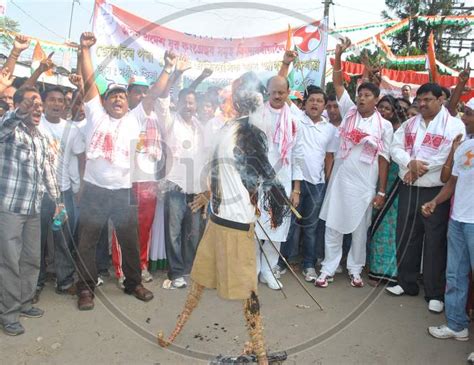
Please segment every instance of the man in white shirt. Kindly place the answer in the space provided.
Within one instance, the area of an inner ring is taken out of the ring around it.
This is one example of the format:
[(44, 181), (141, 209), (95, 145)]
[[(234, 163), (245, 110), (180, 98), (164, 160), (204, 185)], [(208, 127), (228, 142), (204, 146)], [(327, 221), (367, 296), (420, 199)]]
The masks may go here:
[[(454, 198), (448, 230), (448, 242), (445, 303), (445, 313), (448, 324), (437, 327), (429, 327), (428, 331), (433, 337), (442, 339), (453, 338), (463, 341), (469, 340), (469, 329), (470, 319), (466, 312), (466, 305), (468, 298), (471, 274), (474, 270), (474, 139), (470, 138), (458, 146), (455, 152), (452, 174), (449, 180), (436, 197), (422, 206), (422, 214), (428, 218), (436, 211), (438, 205), (450, 200), (454, 193)], [(474, 132), (474, 97), (467, 103), (462, 119), (466, 126), (466, 133), (471, 136)]]
[[(75, 266), (72, 254), (75, 249), (74, 244), (74, 231), (75, 213), (72, 188), (69, 171), (72, 164), (77, 163), (77, 156), (84, 153), (85, 149), (83, 136), (76, 125), (61, 118), (64, 112), (65, 104), (63, 88), (53, 87), (42, 94), (44, 110), (38, 129), (44, 134), (48, 135), (51, 143), (49, 150), (54, 151), (57, 179), (68, 217), (67, 221), (61, 230), (52, 232), (54, 248), (54, 263), (57, 284), (55, 289), (58, 294), (68, 293), (75, 294), (74, 279)], [(39, 300), (39, 294), (45, 285), (46, 277), (46, 263), (48, 235), (55, 215), (55, 204), (47, 194), (43, 196), (41, 210), (41, 265), (35, 301)], [(53, 254), (49, 252), (50, 258)]]
[[(279, 75), (270, 78), (267, 84), (269, 95), (269, 101), (264, 104), (262, 112), (262, 123), (260, 127), (266, 134), (268, 142), (268, 158), (277, 173), (277, 177), (284, 187), (288, 198), (297, 208), (299, 203), (301, 190), (300, 185), (303, 176), (302, 172), (303, 156), (302, 146), (299, 136), (298, 116), (302, 113), (295, 105), (291, 104), (291, 108), (287, 103), (289, 92), (289, 83), (285, 77)], [(281, 282), (271, 272), (278, 265), (279, 253), (275, 249), (280, 250), (281, 243), (286, 241), (291, 222), (291, 215), (286, 216), (282, 224), (278, 227), (273, 227), (269, 215), (263, 208), (265, 203), (261, 198), (259, 205), (261, 213), (259, 221), (263, 229), (258, 225), (256, 229), (256, 235), (260, 242), (256, 241), (257, 259), (257, 274), (260, 274), (260, 281), (273, 290), (279, 290), (282, 286)], [(268, 242), (268, 234), (274, 245)]]
[[(147, 118), (145, 123), (142, 126), (136, 148), (131, 151), (132, 156), (131, 159), (131, 174), (133, 185), (132, 189), (137, 202), (138, 216), (138, 227), (140, 258), (140, 264), (142, 275), (143, 282), (149, 282), (154, 279), (148, 270), (151, 228), (154, 220), (157, 201), (157, 168), (162, 157), (161, 140), (161, 133), (156, 115), (153, 111)], [(128, 102), (130, 110), (132, 110), (139, 106), (147, 94), (150, 86), (145, 77), (135, 75), (130, 78), (127, 90), (128, 94)], [(119, 281), (119, 285), (123, 285), (124, 277), (121, 259), (122, 255), (116, 234), (112, 234), (112, 256), (116, 274)]]
[(450, 205), (449, 201), (439, 204), (435, 212), (428, 218), (423, 217), (420, 209), (422, 204), (433, 199), (440, 191), (443, 185), (440, 178), (454, 139), (460, 134), (465, 135), (465, 126), (460, 120), (451, 116), (449, 112), (443, 105), (441, 88), (438, 84), (428, 83), (421, 86), (417, 91), (417, 99), (419, 106), (419, 114), (408, 120), (396, 131), (391, 149), (391, 157), (399, 166), (399, 177), (404, 182), (400, 186), (398, 208), (397, 235), (398, 285), (385, 289), (392, 295), (418, 295), (419, 289), (417, 281), (422, 261), (425, 298), (429, 303), (429, 310), (438, 313), (443, 311), (443, 300), (445, 288), (447, 233)]
[[(168, 262), (168, 276), (173, 288), (184, 288), (187, 284), (185, 277), (190, 274), (197, 247), (204, 228), (203, 211), (208, 200), (203, 194), (207, 189), (207, 172), (204, 167), (207, 160), (205, 155), (204, 130), (196, 117), (196, 92), (191, 89), (184, 89), (179, 92), (176, 114), (170, 112), (170, 94), (164, 95), (158, 100), (155, 109), (159, 119), (163, 124), (163, 128), (166, 159), (166, 174), (164, 183), (161, 188), (165, 191), (165, 219), (166, 255)], [(200, 203), (194, 204), (198, 199)]]
[[(288, 235), (288, 239), (282, 248), (282, 255), (288, 260), (293, 248), (298, 245), (300, 235), (296, 233), (296, 228), (300, 224), (303, 241), (303, 274), (306, 281), (311, 282), (318, 278), (315, 270), (317, 238), (316, 234), (321, 206), (325, 195), (325, 183), (329, 178), (333, 164), (334, 154), (337, 150), (336, 128), (322, 115), (327, 101), (327, 96), (321, 88), (311, 85), (306, 88), (304, 96), (304, 113), (299, 114), (299, 127), (298, 132), (302, 153), (300, 157), (302, 161), (302, 179), (299, 191), (292, 192), (300, 195), (300, 205), (298, 209), (303, 218), (299, 223), (293, 218)], [(279, 266), (281, 270), (285, 268), (284, 262), (280, 259)]]
[(87, 161), (84, 176), (84, 189), (81, 199), (81, 217), (79, 223), (78, 271), (79, 279), (77, 286), (79, 298), (78, 303), (79, 310), (89, 310), (94, 308), (93, 295), (97, 279), (96, 256), (96, 246), (102, 229), (110, 217), (113, 222), (122, 251), (125, 293), (130, 294), (143, 301), (150, 301), (154, 295), (142, 285), (138, 246), (137, 223), (137, 210), (133, 200), (131, 170), (131, 149), (135, 149), (142, 127), (153, 108), (156, 99), (162, 92), (175, 61), (176, 57), (170, 53), (165, 53), (165, 65), (163, 71), (141, 103), (134, 110), (129, 111), (126, 87), (118, 85), (110, 85), (105, 92), (102, 105), (98, 90), (94, 80), (94, 70), (91, 59), (91, 47), (97, 42), (94, 33), (82, 33), (80, 44), (82, 51), (81, 70), (85, 85), (85, 108), (87, 123), (85, 128)]
[(366, 259), (366, 249), (367, 233), (371, 219), (372, 208), (380, 209), (384, 205), (389, 161), (389, 147), (392, 141), (393, 131), (391, 123), (383, 118), (375, 108), (381, 90), (373, 83), (362, 83), (357, 90), (357, 106), (353, 103), (344, 87), (341, 72), (341, 55), (350, 45), (350, 39), (345, 39), (342, 44), (337, 44), (333, 80), (343, 121), (338, 131), (340, 143), (335, 158), (333, 170), (321, 211), (320, 218), (326, 222), (325, 243), (325, 258), (322, 264), (321, 273), (314, 285), (321, 287), (327, 287), (335, 273), (342, 258), (343, 235), (352, 233), (352, 244), (348, 254), (347, 265), (352, 287), (360, 287), (364, 285), (361, 275)]

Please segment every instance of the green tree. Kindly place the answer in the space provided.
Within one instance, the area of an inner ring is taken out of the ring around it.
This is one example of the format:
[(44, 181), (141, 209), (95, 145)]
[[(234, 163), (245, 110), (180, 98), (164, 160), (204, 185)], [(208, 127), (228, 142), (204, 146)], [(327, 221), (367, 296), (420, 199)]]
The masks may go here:
[(396, 54), (402, 56), (426, 53), (428, 38), (431, 31), (433, 30), (435, 42), (436, 55), (437, 59), (451, 67), (455, 67), (461, 58), (458, 54), (448, 52), (446, 41), (450, 38), (465, 38), (471, 30), (469, 23), (461, 24), (453, 24), (443, 19), (438, 23), (427, 23), (421, 20), (418, 16), (442, 15), (440, 16), (459, 15), (471, 15), (468, 10), (454, 10), (454, 1), (450, 0), (385, 0), (385, 4), (388, 9), (382, 12), (382, 17), (387, 19), (396, 18), (404, 19), (412, 17), (408, 28), (396, 34), (392, 35), (392, 51)]
[(2, 46), (6, 48), (10, 48), (13, 41), (13, 38), (8, 34), (11, 32), (17, 33), (20, 32), (20, 23), (8, 17), (0, 17), (1, 34), (1, 40)]

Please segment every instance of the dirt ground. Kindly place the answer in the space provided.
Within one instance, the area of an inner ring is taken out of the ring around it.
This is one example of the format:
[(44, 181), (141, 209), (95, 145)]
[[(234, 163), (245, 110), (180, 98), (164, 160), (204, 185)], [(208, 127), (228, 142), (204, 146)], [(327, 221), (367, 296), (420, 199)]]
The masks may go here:
[[(44, 317), (37, 319), (21, 319), (27, 333), (18, 337), (9, 337), (0, 332), (0, 359), (3, 364), (205, 364), (218, 354), (240, 354), (247, 338), (242, 311), (242, 303), (220, 300), (212, 290), (205, 291), (201, 302), (172, 348), (167, 350), (161, 349), (155, 342), (156, 335), (160, 329), (169, 334), (183, 305), (187, 290), (165, 290), (160, 287), (166, 275), (161, 272), (154, 274), (155, 280), (146, 286), (155, 293), (155, 299), (147, 304), (121, 292), (111, 277), (100, 289), (93, 312), (81, 312), (77, 310), (75, 297), (56, 295), (52, 282), (44, 289), (38, 306), (46, 311)], [(360, 289), (352, 288), (346, 274), (337, 275), (334, 283), (324, 290), (304, 283), (325, 309), (321, 312), (288, 272), (281, 278), (287, 298), (261, 284), (259, 288), (267, 345), (270, 351), (289, 351), (287, 364), (465, 364), (467, 356), (474, 348), (472, 341), (437, 340), (427, 335), (427, 326), (444, 323), (444, 316), (429, 313), (423, 297), (391, 297), (380, 288), (374, 288), (368, 285)]]

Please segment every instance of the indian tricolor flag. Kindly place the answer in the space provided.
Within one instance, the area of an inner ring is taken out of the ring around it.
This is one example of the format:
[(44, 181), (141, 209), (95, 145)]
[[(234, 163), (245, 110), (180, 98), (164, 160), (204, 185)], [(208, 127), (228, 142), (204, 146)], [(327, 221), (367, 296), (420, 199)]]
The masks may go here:
[(434, 40), (434, 35), (432, 30), (429, 36), (427, 46), (426, 65), (426, 69), (429, 71), (430, 75), (431, 82), (435, 83), (438, 82), (438, 74), (437, 70), (435, 53)]
[[(33, 53), (32, 62), (31, 66), (32, 70), (36, 70), (39, 66), (42, 60), (46, 59), (47, 57), (44, 51), (41, 46), (39, 41), (37, 41)], [(49, 70), (44, 73), (48, 76), (53, 76), (54, 74), (52, 70)]]

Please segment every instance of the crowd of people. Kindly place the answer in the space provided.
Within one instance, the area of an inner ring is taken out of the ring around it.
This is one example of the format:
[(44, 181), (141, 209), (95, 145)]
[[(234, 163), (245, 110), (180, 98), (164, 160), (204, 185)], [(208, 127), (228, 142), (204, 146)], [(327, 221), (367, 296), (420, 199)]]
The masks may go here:
[[(302, 93), (292, 92), (286, 75), (297, 54), (286, 50), (279, 72), (263, 85), (253, 73), (244, 74), (231, 89), (212, 87), (197, 93), (198, 85), (213, 73), (207, 69), (188, 87), (179, 90), (178, 83), (191, 65), (186, 59), (166, 51), (162, 72), (152, 85), (140, 75), (131, 77), (128, 85), (110, 84), (101, 95), (95, 83), (91, 52), (96, 40), (92, 32), (81, 35), (76, 72), (68, 77), (76, 89), (70, 91), (58, 86), (43, 88), (42, 92), (36, 87), (39, 76), (54, 66), (48, 57), (21, 86), (12, 77), (18, 56), (30, 46), (27, 37), (17, 36), (0, 76), (0, 291), (0, 320), (6, 335), (19, 335), (25, 331), (18, 317), (41, 317), (44, 311), (35, 306), (53, 267), (57, 294), (77, 295), (79, 311), (94, 309), (94, 290), (109, 274), (110, 255), (120, 288), (142, 301), (153, 300), (153, 293), (142, 284), (154, 279), (148, 268), (152, 227), (155, 223), (163, 227), (169, 278), (162, 287), (180, 290), (192, 282), (191, 293), (198, 298), (203, 287), (217, 288), (220, 297), (255, 301), (258, 281), (277, 291), (283, 287), (280, 278), (288, 269), (288, 262), (300, 253), (303, 279), (325, 289), (346, 267), (352, 288), (364, 287), (364, 267), (371, 285), (386, 283), (386, 292), (392, 295), (418, 295), (421, 279), (429, 311), (440, 313), (446, 311), (447, 325), (429, 328), (429, 333), (438, 338), (468, 339), (469, 318), (465, 310), (470, 286), (469, 274), (474, 264), (474, 142), (474, 98), (460, 107), (459, 99), (470, 74), (468, 69), (461, 72), (453, 93), (435, 83), (422, 84), (414, 93), (408, 84), (402, 87), (400, 96), (381, 95), (379, 75), (368, 65), (358, 84), (355, 103), (344, 86), (340, 57), (351, 45), (347, 38), (337, 45), (333, 74), (334, 93), (329, 95), (319, 87), (309, 84)], [(264, 354), (262, 338), (253, 343), (261, 359)], [(155, 213), (159, 204), (164, 205), (164, 215), (158, 218)]]

